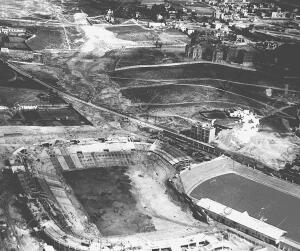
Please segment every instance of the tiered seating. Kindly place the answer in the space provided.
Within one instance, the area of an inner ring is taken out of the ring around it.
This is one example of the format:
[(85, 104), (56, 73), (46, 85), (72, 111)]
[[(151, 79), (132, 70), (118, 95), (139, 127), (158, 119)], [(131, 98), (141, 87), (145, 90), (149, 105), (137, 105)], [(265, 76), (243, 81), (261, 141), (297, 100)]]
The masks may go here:
[(82, 244), (83, 243), (88, 243), (88, 241), (81, 238), (77, 238), (73, 236), (68, 234), (60, 228), (52, 221), (48, 221), (44, 226), (44, 232), (62, 248), (63, 247), (67, 247), (64, 249), (76, 250), (85, 251), (89, 250), (89, 247)]
[(83, 152), (85, 153), (77, 153), (78, 158), (80, 161), (83, 167), (88, 168), (96, 167), (97, 166), (95, 162), (93, 157), (92, 157), (91, 153)]
[(63, 171), (63, 169), (60, 163), (57, 158), (58, 157), (50, 157), (51, 162), (54, 167), (61, 171)]
[(55, 156), (60, 164), (60, 166), (61, 166), (63, 170), (69, 170), (69, 167), (62, 154), (61, 150), (59, 148), (55, 148), (54, 151), (56, 155)]
[(132, 164), (132, 153), (130, 152), (96, 152), (91, 155), (93, 156), (96, 163), (97, 163), (97, 167), (102, 167), (121, 166), (125, 166), (131, 164)]
[(135, 142), (134, 144), (136, 152), (137, 151), (141, 151), (145, 152), (149, 151), (149, 150), (151, 146), (151, 144), (149, 143), (145, 143)]
[(36, 206), (43, 215), (47, 215), (48, 219), (52, 218), (63, 228), (68, 226), (68, 224), (58, 208), (57, 200), (56, 196), (52, 192), (52, 190), (47, 181), (43, 178), (35, 177), (31, 177), (29, 173), (23, 172), (18, 174), (20, 180), (23, 188), (24, 188), (25, 192), (35, 199)]
[(179, 162), (179, 160), (171, 155), (167, 152), (162, 149), (158, 148), (154, 149), (153, 152), (157, 154), (166, 160), (172, 165), (174, 165)]
[(40, 186), (43, 189), (40, 191), (44, 191), (43, 192), (47, 198), (48, 198), (52, 201), (54, 201), (52, 202), (56, 201), (55, 197), (52, 192), (49, 186), (49, 184), (45, 179), (37, 178), (38, 180), (38, 182)]
[(79, 159), (77, 153), (73, 153), (69, 155), (71, 156), (70, 157), (75, 165), (75, 167), (81, 169), (79, 168), (83, 168), (82, 164)]
[(163, 158), (158, 158), (158, 159), (155, 164), (160, 167), (165, 168), (165, 167), (169, 168), (171, 165), (168, 161)]
[(53, 179), (52, 177), (44, 177), (45, 181), (49, 184), (50, 187), (56, 187), (61, 188), (62, 186), (61, 182), (57, 179)]
[(63, 156), (70, 170), (71, 169), (72, 171), (72, 169), (76, 169), (76, 167), (73, 161), (69, 155), (65, 155)]
[(188, 156), (188, 155), (174, 147), (166, 143), (156, 141), (151, 147), (150, 150), (151, 151), (157, 154), (166, 160), (172, 165), (175, 165), (181, 162), (188, 162), (192, 160), (192, 158)]
[(56, 171), (55, 167), (52, 162), (49, 156), (50, 155), (44, 155), (44, 156), (40, 162), (36, 162), (35, 169), (39, 175), (39, 176), (44, 177), (56, 177)]

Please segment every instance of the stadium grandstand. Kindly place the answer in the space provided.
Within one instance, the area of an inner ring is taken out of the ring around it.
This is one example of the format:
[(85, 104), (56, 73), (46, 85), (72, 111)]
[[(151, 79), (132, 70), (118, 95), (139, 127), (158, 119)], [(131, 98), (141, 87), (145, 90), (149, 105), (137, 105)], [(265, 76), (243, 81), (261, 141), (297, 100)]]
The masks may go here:
[[(119, 143), (116, 138), (103, 141), (90, 140), (86, 142), (82, 141), (77, 141), (44, 143), (38, 147), (39, 153), (35, 159), (25, 159), (33, 156), (23, 155), (22, 161), (23, 168), (13, 168), (19, 179), (24, 191), (24, 198), (33, 218), (37, 225), (37, 228), (49, 243), (60, 250), (109, 250), (104, 248), (109, 246), (108, 239), (103, 240), (102, 236), (96, 226), (83, 220), (88, 218), (80, 214), (84, 211), (79, 210), (80, 204), (71, 196), (72, 190), (66, 183), (61, 173), (78, 169), (121, 166), (134, 164), (139, 159), (139, 154), (143, 154), (155, 160), (155, 166), (162, 169), (166, 168), (175, 167), (178, 163), (186, 161), (191, 161), (191, 158), (174, 147), (162, 142), (156, 142), (153, 144), (141, 142), (135, 142), (123, 139)], [(208, 241), (209, 237), (202, 236), (197, 242), (191, 237), (188, 239), (180, 240), (176, 245), (174, 240), (170, 242), (166, 240), (164, 243), (157, 242), (136, 245), (135, 250), (189, 250), (195, 246), (202, 246), (202, 250), (211, 250), (212, 244)], [(22, 153), (15, 153), (16, 156)], [(19, 167), (21, 163), (16, 163)]]
[(238, 211), (207, 198), (201, 198), (196, 204), (206, 212), (207, 216), (222, 222), (230, 226), (240, 230), (243, 232), (246, 232), (250, 235), (255, 237), (265, 242), (270, 244), (277, 245), (281, 241), (280, 240), (287, 232), (262, 221), (249, 216), (247, 212), (242, 213)]
[[(284, 250), (294, 251), (299, 250), (299, 243), (290, 239), (292, 229), (287, 230), (283, 230), (270, 223), (264, 222), (260, 219), (253, 218), (245, 211), (242, 213), (205, 196), (196, 195), (206, 188), (198, 188), (207, 181), (211, 186), (210, 191), (212, 191), (213, 184), (216, 186), (223, 183), (217, 183), (216, 178), (231, 174), (235, 174), (240, 177), (243, 177), (258, 184), (262, 184), (268, 189), (273, 189), (278, 193), (286, 194), (292, 198), (299, 198), (300, 187), (296, 185), (277, 178), (265, 174), (260, 171), (241, 164), (226, 156), (221, 156), (208, 162), (192, 164), (189, 168), (181, 171), (177, 176), (172, 179), (172, 183), (174, 187), (188, 198), (198, 209), (196, 209), (209, 223), (211, 219), (225, 225), (231, 229), (235, 229), (246, 234), (278, 248)], [(255, 205), (255, 201), (251, 201), (251, 206)], [(250, 187), (248, 184), (247, 188), (249, 191)], [(225, 189), (225, 184), (221, 189)], [(275, 202), (275, 198), (271, 200)], [(227, 184), (226, 188), (229, 189)], [(244, 197), (244, 202), (246, 201)]]
[[(189, 187), (184, 187), (185, 190), (191, 191), (190, 187), (194, 187), (199, 180), (192, 173), (204, 170), (196, 167), (200, 164), (193, 163), (193, 159), (183, 152), (168, 143), (157, 140), (153, 143), (133, 141), (131, 138), (121, 137), (119, 142), (117, 138), (100, 139), (74, 140), (63, 142), (46, 142), (34, 148), (37, 155), (27, 154), (25, 148), (15, 152), (14, 157), (18, 159), (12, 169), (17, 175), (24, 191), (24, 199), (30, 211), (38, 230), (47, 242), (60, 250), (82, 250), (86, 251), (101, 250), (110, 250), (111, 243), (116, 240), (110, 237), (103, 238), (101, 232), (94, 224), (89, 221), (85, 211), (81, 208), (81, 204), (72, 195), (72, 188), (64, 181), (63, 173), (80, 169), (99, 168), (112, 168), (116, 166), (127, 166), (137, 164), (142, 160), (151, 160), (155, 170), (173, 169), (175, 174), (181, 173), (181, 177), (184, 182), (189, 182)], [(233, 233), (228, 230), (225, 235), (242, 236), (248, 242), (254, 243), (254, 250), (263, 250), (264, 246), (263, 242), (270, 243), (283, 250), (298, 250), (293, 249), (297, 244), (285, 237), (285, 231), (269, 226), (261, 226), (257, 224), (256, 220), (226, 207), (215, 202), (204, 200), (191, 200), (199, 209), (206, 211), (208, 216), (221, 222), (230, 221)], [(223, 249), (236, 250), (248, 250), (245, 243), (239, 243), (240, 249), (236, 249), (230, 241), (224, 239), (219, 243), (210, 239), (210, 232), (200, 235), (183, 238), (174, 237), (170, 239), (141, 242), (134, 241), (127, 249), (122, 246), (123, 250), (140, 250), (151, 251), (168, 250), (173, 251), (178, 250), (182, 251), (195, 250), (210, 251)], [(256, 233), (260, 231), (261, 236), (249, 235), (251, 231)], [(244, 222), (239, 222), (238, 216), (243, 216)], [(211, 161), (217, 165), (218, 159)], [(242, 227), (247, 228), (247, 231), (243, 231)], [(230, 213), (224, 215), (228, 210)], [(236, 227), (239, 223), (242, 226)], [(234, 232), (235, 228), (238, 233)]]
[(157, 140), (151, 145), (150, 150), (150, 151), (160, 156), (166, 160), (172, 165), (175, 166), (175, 165), (179, 166), (181, 164), (188, 164), (194, 160), (186, 154), (175, 147), (164, 142)]

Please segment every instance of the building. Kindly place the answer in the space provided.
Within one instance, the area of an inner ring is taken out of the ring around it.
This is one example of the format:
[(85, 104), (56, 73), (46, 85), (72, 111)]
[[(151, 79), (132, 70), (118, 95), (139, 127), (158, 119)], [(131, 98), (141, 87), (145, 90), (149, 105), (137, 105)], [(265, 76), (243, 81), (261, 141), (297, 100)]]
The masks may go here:
[(296, 242), (285, 237), (283, 237), (279, 243), (278, 249), (280, 250), (289, 251), (299, 251), (300, 249), (300, 244)]
[(211, 124), (205, 123), (200, 123), (193, 125), (191, 128), (191, 138), (207, 143), (209, 143), (215, 139), (215, 129)]
[(226, 62), (229, 63), (234, 62), (236, 57), (237, 57), (237, 51), (236, 47), (232, 46), (228, 46), (230, 47), (227, 47), (226, 52)]
[(222, 48), (206, 42), (202, 42), (204, 43), (198, 43), (194, 45), (187, 45), (186, 48), (186, 56), (193, 59), (194, 60), (199, 60), (214, 61), (219, 62), (223, 61), (223, 50)]
[(4, 27), (0, 26), (0, 34), (2, 34), (10, 36), (15, 36), (22, 37), (27, 36), (29, 35), (26, 29), (25, 28), (9, 27)]
[(152, 8), (153, 5), (163, 5), (165, 3), (164, 0), (142, 0), (140, 4), (143, 6), (146, 6), (148, 8)]
[(264, 222), (249, 216), (247, 212), (242, 213), (229, 207), (207, 198), (202, 198), (197, 202), (197, 206), (199, 206), (205, 212), (208, 217), (220, 222), (228, 226), (238, 230), (272, 245), (278, 246), (281, 240), (286, 234), (287, 232)]
[(216, 47), (213, 45), (212, 45), (209, 43), (204, 42), (201, 46), (202, 46), (202, 59), (208, 61), (213, 61), (213, 55)]
[(216, 62), (220, 63), (224, 61), (224, 51), (222, 47), (216, 46), (216, 47), (213, 53), (213, 57), (212, 61), (215, 62)]
[(247, 45), (241, 46), (234, 45), (227, 48), (226, 59), (227, 62), (230, 63), (234, 63), (242, 65), (247, 67), (251, 67), (253, 66), (256, 59), (257, 53), (257, 49), (254, 48)]
[(287, 12), (283, 12), (279, 11), (280, 12), (272, 12), (271, 14), (271, 18), (274, 19), (285, 19), (294, 18), (294, 14), (293, 16), (292, 13)]
[(202, 52), (203, 54), (202, 47), (199, 45), (195, 45), (192, 49), (192, 58), (195, 60), (202, 59)]
[(8, 58), (13, 58), (14, 60), (25, 61), (32, 61), (35, 57), (34, 53), (32, 51), (19, 49), (11, 49), (3, 47), (0, 50), (0, 55), (3, 55)]
[[(226, 62), (230, 64), (233, 63), (245, 66), (246, 67), (253, 67), (257, 61), (259, 57), (259, 52), (256, 48), (246, 45), (241, 46), (235, 45), (214, 44), (208, 43), (205, 41), (193, 45), (189, 43), (186, 47), (185, 54), (188, 58), (192, 58), (194, 60), (203, 60), (215, 62), (220, 63)], [(267, 61), (267, 58), (262, 59)]]
[(244, 51), (243, 64), (242, 62), (243, 66), (249, 67), (253, 67), (255, 59), (255, 52), (256, 54), (255, 50), (248, 49)]

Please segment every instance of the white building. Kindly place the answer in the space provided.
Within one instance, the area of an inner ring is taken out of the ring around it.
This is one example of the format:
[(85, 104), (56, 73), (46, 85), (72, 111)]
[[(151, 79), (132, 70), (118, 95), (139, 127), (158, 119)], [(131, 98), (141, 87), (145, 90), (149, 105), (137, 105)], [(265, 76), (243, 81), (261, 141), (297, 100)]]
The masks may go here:
[(203, 198), (198, 201), (197, 204), (200, 207), (206, 212), (209, 217), (231, 227), (270, 244), (278, 245), (282, 237), (284, 237), (287, 232), (283, 230), (257, 219), (249, 216), (247, 212), (242, 213), (229, 207), (217, 202), (207, 198)]

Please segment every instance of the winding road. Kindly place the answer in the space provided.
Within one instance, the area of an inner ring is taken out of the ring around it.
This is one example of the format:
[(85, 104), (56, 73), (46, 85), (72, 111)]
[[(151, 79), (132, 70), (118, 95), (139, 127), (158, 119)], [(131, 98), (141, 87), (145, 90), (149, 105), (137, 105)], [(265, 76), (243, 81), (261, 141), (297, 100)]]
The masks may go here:
[(124, 71), (130, 69), (152, 68), (166, 67), (171, 66), (192, 65), (197, 64), (208, 64), (225, 66), (231, 68), (240, 69), (249, 71), (253, 71), (253, 72), (257, 71), (256, 69), (252, 68), (235, 65), (229, 64), (221, 63), (206, 61), (189, 61), (187, 62), (169, 63), (163, 64), (145, 65), (137, 65), (121, 67), (115, 69), (114, 72), (119, 72)]
[[(246, 83), (227, 80), (215, 78), (188, 78), (168, 79), (161, 79), (163, 80), (155, 79), (131, 78), (110, 76), (111, 79), (126, 80), (133, 80), (149, 82), (160, 83), (161, 84), (149, 84), (130, 86), (122, 87), (119, 89), (123, 90), (137, 88), (149, 87), (156, 86), (171, 85), (178, 81), (216, 81), (221, 82), (225, 84), (234, 85), (248, 86), (267, 89), (269, 88), (274, 90), (285, 91), (287, 89), (274, 86), (266, 85), (261, 85)], [(200, 86), (197, 84), (181, 83), (177, 85)], [(289, 88), (288, 92), (295, 93), (300, 93), (300, 90), (290, 90)]]
[[(122, 86), (121, 90), (135, 89), (140, 88), (148, 88), (164, 86), (172, 85), (175, 86), (181, 86), (202, 87), (212, 89), (224, 92), (233, 95), (249, 100), (258, 104), (264, 107), (268, 107), (273, 110), (272, 111), (267, 113), (269, 114), (265, 116), (270, 116), (276, 114), (276, 113), (280, 113), (286, 116), (287, 117), (291, 117), (290, 115), (282, 111), (285, 109), (291, 107), (289, 106), (290, 105), (279, 108), (277, 108), (273, 106), (263, 102), (247, 96), (233, 92), (225, 90), (221, 88), (215, 87), (208, 85), (197, 84), (181, 83), (179, 84), (175, 82), (179, 80), (164, 80), (160, 81), (158, 80), (154, 80), (140, 79), (140, 80), (152, 82), (161, 82), (163, 83), (155, 84), (147, 84), (131, 86), (123, 87)], [(224, 80), (214, 79), (210, 79), (204, 78), (206, 79), (201, 79), (204, 80), (215, 80), (223, 82), (225, 82), (226, 84), (231, 83), (233, 84), (237, 82), (235, 82)], [(168, 104), (147, 104), (150, 106), (161, 106), (166, 105)], [(267, 86), (263, 87), (258, 85), (246, 84), (244, 85), (252, 85), (252, 86), (265, 88)], [(190, 103), (188, 102), (184, 102), (182, 103), (174, 103), (174, 105), (184, 104), (185, 103)], [(284, 89), (276, 87), (273, 87), (283, 91)], [(300, 91), (293, 90), (295, 91), (292, 92), (300, 93)], [(190, 79), (180, 79), (183, 80), (187, 80), (185, 81), (192, 80)], [(141, 103), (141, 105), (145, 105), (148, 103)], [(127, 78), (118, 78), (121, 79), (129, 79)], [(113, 77), (113, 79), (118, 79), (115, 77)], [(244, 84), (242, 83), (238, 83), (242, 85)], [(202, 80), (199, 78), (198, 80)], [(267, 87), (270, 88), (270, 86)]]

